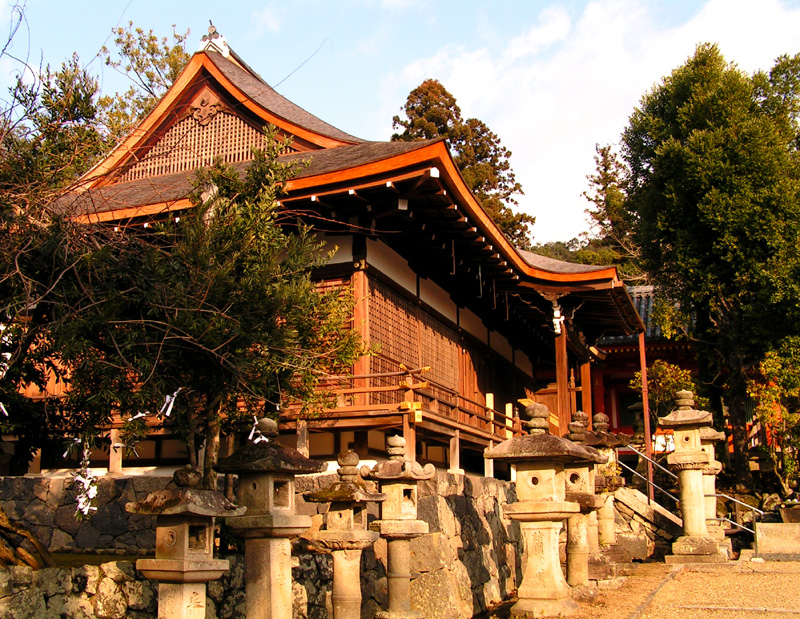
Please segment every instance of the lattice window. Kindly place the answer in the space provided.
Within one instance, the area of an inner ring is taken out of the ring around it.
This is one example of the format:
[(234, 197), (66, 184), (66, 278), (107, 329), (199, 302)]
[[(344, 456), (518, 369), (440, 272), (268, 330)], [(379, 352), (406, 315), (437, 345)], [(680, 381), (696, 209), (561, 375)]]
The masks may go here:
[(211, 165), (217, 157), (230, 164), (252, 159), (252, 149), (264, 147), (264, 132), (252, 126), (233, 114), (223, 110), (217, 113), (203, 124), (189, 115), (169, 129), (158, 142), (120, 177), (118, 181), (126, 181), (192, 170)]
[(369, 319), (370, 343), (378, 348), (381, 355), (397, 363), (401, 363), (410, 368), (419, 366), (419, 353), (417, 319), (417, 308), (410, 302), (381, 283), (371, 280), (370, 290)]
[(459, 388), (459, 352), (458, 336), (455, 330), (449, 328), (425, 312), (420, 311), (420, 340), (422, 365), (431, 365), (430, 379), (444, 386), (455, 390)]

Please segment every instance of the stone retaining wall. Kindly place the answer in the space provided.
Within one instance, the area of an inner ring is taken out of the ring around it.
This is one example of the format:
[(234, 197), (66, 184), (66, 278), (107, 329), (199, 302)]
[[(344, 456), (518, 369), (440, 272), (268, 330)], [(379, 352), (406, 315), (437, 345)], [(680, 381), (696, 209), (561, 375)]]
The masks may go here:
[[(514, 591), (521, 578), (521, 538), (518, 524), (502, 517), (502, 505), (516, 499), (513, 484), (497, 480), (448, 474), (440, 470), (433, 480), (419, 484), (419, 518), (428, 522), (431, 532), (411, 543), (412, 597), (414, 605), (429, 619), (465, 619), (482, 612)], [(82, 524), (74, 520), (74, 490), (70, 480), (35, 478), (0, 478), (0, 503), (13, 519), (25, 522), (53, 549), (94, 549), (123, 553), (140, 552), (154, 548), (153, 519), (128, 514), (123, 510), (126, 502), (142, 499), (148, 492), (165, 487), (171, 478), (147, 477), (103, 478), (98, 494), (98, 512)], [(86, 617), (148, 619), (155, 616), (156, 587), (141, 577), (131, 563), (119, 562), (96, 567), (34, 571), (22, 567), (0, 571), (0, 619), (7, 617)], [(308, 552), (302, 540), (295, 542), (293, 561), (295, 619), (321, 619), (329, 617), (332, 571), (330, 556)], [(362, 563), (362, 618), (370, 618), (387, 604), (386, 543), (380, 539), (374, 548), (364, 551)], [(208, 596), (214, 617), (229, 619), (244, 617), (243, 557), (235, 555), (228, 557), (233, 565), (220, 581), (209, 583)], [(320, 524), (325, 506), (304, 502), (301, 494), (327, 486), (334, 475), (298, 477), (298, 510), (314, 515), (315, 524)], [(36, 613), (22, 615), (14, 608), (36, 609)]]

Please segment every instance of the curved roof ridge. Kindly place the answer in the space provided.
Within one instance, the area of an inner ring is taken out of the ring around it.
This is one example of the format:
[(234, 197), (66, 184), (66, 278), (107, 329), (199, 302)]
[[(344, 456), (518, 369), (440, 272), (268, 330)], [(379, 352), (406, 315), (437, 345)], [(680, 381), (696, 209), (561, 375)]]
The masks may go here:
[(339, 140), (356, 143), (362, 143), (366, 141), (343, 131), (326, 122), (297, 105), (279, 93), (246, 64), (242, 67), (237, 62), (224, 58), (221, 54), (213, 52), (200, 52), (205, 54), (214, 65), (234, 84), (256, 103), (277, 116), (311, 131)]
[(588, 273), (605, 270), (609, 268), (609, 266), (590, 265), (568, 262), (544, 256), (525, 250), (519, 248), (515, 248), (528, 264), (536, 268), (553, 273)]

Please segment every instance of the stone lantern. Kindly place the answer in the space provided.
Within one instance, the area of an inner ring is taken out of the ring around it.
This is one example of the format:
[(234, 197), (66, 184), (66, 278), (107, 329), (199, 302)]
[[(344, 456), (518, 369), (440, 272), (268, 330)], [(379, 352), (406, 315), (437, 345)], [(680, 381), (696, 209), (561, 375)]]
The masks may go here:
[(405, 456), (406, 439), (401, 436), (389, 436), (387, 441), (390, 460), (378, 463), (370, 470), (366, 467), (362, 468), (362, 476), (379, 482), (381, 490), (387, 497), (381, 505), (381, 520), (373, 524), (387, 540), (388, 566), (388, 611), (376, 613), (377, 619), (410, 619), (421, 616), (411, 608), (410, 540), (428, 533), (428, 524), (417, 518), (417, 507), (418, 503), (417, 486), (418, 481), (433, 479), (436, 470), (430, 463), (422, 467), (414, 460), (408, 460)]
[(586, 445), (588, 436), (587, 426), (588, 414), (576, 410), (572, 417), (572, 421), (568, 426), (569, 432), (565, 437), (588, 450), (587, 459), (583, 461), (576, 460), (564, 464), (566, 489), (565, 500), (579, 504), (581, 510), (567, 519), (567, 583), (573, 587), (589, 587), (589, 555), (590, 551), (589, 534), (589, 518), (603, 503), (603, 498), (595, 494), (595, 466), (604, 463), (608, 460), (593, 448)]
[(711, 426), (700, 427), (700, 434), (701, 448), (709, 455), (709, 465), (703, 469), (703, 485), (705, 500), (705, 507), (706, 525), (710, 536), (716, 540), (720, 546), (721, 551), (727, 553), (729, 557), (732, 553), (731, 541), (725, 536), (725, 531), (717, 516), (716, 478), (722, 469), (722, 465), (715, 457), (715, 443), (726, 440), (724, 432), (715, 431)]
[(250, 443), (218, 462), (217, 469), (224, 474), (238, 474), (238, 504), (247, 508), (246, 515), (228, 518), (226, 522), (233, 533), (245, 540), (246, 616), (250, 619), (290, 619), (292, 615), (291, 538), (299, 535), (311, 526), (311, 516), (297, 514), (295, 500), (295, 475), (320, 472), (326, 469), (326, 463), (308, 459), (296, 450), (279, 444), (275, 439), (278, 433), (276, 423), (269, 418), (258, 421), (258, 429), (266, 441)]
[[(156, 559), (138, 559), (136, 566), (146, 577), (159, 583), (158, 606), (158, 619), (206, 619), (206, 582), (217, 579), (230, 568), (228, 560), (213, 559), (214, 521), (215, 517), (239, 516), (245, 512), (245, 507), (238, 507), (227, 500), (218, 492), (179, 485), (178, 487), (151, 492), (143, 501), (125, 504), (129, 513), (156, 516)], [(175, 483), (199, 483), (199, 474), (193, 479), (184, 470), (176, 472)]]
[(667, 458), (668, 464), (677, 470), (679, 482), (680, 505), (683, 521), (684, 535), (674, 542), (672, 548), (673, 554), (664, 558), (669, 563), (702, 562), (723, 562), (727, 560), (727, 556), (721, 553), (717, 542), (709, 534), (706, 524), (706, 509), (703, 484), (703, 471), (709, 466), (711, 459), (706, 451), (701, 448), (700, 428), (711, 425), (712, 419), (711, 413), (694, 409), (693, 394), (689, 391), (678, 391), (675, 395), (675, 403), (677, 408), (668, 415), (659, 419), (659, 425), (666, 429), (672, 429), (675, 449)]
[(366, 503), (386, 500), (386, 494), (370, 492), (358, 476), (359, 457), (354, 451), (350, 450), (338, 454), (339, 479), (323, 490), (305, 495), (309, 502), (331, 503), (323, 523), (325, 527), (310, 542), (310, 546), (330, 552), (333, 558), (333, 589), (332, 598), (334, 619), (359, 619), (361, 615), (360, 563), (363, 549), (372, 545), (379, 537), (379, 533), (367, 529)]
[(595, 479), (595, 489), (602, 498), (602, 506), (597, 510), (599, 544), (605, 546), (612, 546), (616, 544), (616, 536), (614, 498), (614, 491), (624, 485), (624, 478), (619, 474), (616, 448), (627, 445), (630, 439), (626, 434), (608, 433), (609, 423), (609, 417), (601, 412), (593, 416), (594, 440), (588, 443), (598, 450), (600, 454), (606, 458), (606, 462), (597, 468), (597, 475)]
[(571, 614), (579, 607), (571, 597), (571, 591), (560, 568), (558, 542), (563, 521), (580, 512), (579, 502), (566, 500), (565, 464), (584, 463), (594, 458), (585, 448), (566, 439), (549, 434), (549, 411), (546, 406), (537, 403), (527, 406), (530, 434), (506, 440), (485, 453), (485, 457), (504, 460), (517, 466), (516, 487), (518, 502), (505, 506), (505, 515), (519, 522), (524, 537), (527, 557), (523, 569), (522, 581), (518, 591), (518, 602), (510, 609), (513, 616), (562, 616)]

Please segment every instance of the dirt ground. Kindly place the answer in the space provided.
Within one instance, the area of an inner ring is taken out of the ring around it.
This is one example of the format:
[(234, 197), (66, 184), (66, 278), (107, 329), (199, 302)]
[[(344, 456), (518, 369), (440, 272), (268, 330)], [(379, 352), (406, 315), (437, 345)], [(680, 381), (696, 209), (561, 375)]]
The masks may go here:
[[(662, 563), (640, 564), (632, 576), (627, 577), (617, 589), (600, 589), (597, 600), (592, 604), (582, 603), (571, 619), (752, 619), (800, 619), (800, 562), (754, 562), (743, 560), (720, 565), (700, 565), (673, 566)], [(500, 619), (508, 616), (509, 605), (492, 616)]]

